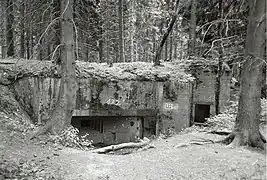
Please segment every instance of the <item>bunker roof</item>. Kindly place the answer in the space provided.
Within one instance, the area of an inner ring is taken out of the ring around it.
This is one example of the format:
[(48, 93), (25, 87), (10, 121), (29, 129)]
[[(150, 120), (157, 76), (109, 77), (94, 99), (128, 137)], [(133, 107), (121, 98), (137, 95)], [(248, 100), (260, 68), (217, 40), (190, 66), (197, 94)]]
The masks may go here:
[[(185, 69), (178, 63), (169, 63), (165, 62), (160, 66), (153, 66), (153, 63), (143, 62), (121, 63), (114, 63), (111, 68), (107, 63), (93, 63), (76, 61), (76, 73), (77, 77), (84, 78), (103, 78), (111, 81), (122, 80), (150, 81), (174, 81), (189, 82), (195, 80), (190, 74), (185, 72)], [(29, 76), (60, 77), (60, 68), (55, 64), (50, 61), (29, 60), (21, 59), (5, 59), (0, 61), (0, 79), (8, 81)]]

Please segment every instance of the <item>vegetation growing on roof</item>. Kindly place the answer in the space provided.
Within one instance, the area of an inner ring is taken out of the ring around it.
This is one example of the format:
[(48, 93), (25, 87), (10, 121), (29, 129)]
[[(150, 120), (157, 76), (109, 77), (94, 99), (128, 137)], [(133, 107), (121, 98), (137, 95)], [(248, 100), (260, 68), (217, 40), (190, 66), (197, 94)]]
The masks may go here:
[[(77, 77), (84, 78), (103, 78), (112, 81), (125, 80), (148, 81), (167, 81), (171, 80), (187, 82), (195, 80), (190, 74), (185, 73), (185, 69), (180, 64), (176, 63), (163, 63), (163, 66), (153, 66), (153, 63), (142, 62), (126, 63), (114, 63), (111, 68), (107, 63), (94, 63), (82, 62), (76, 61), (76, 73)], [(27, 60), (6, 59), (0, 63), (0, 75), (2, 78), (1, 82), (3, 83), (5, 80), (10, 83), (16, 79), (28, 76), (60, 77), (60, 73), (56, 65), (49, 61)]]

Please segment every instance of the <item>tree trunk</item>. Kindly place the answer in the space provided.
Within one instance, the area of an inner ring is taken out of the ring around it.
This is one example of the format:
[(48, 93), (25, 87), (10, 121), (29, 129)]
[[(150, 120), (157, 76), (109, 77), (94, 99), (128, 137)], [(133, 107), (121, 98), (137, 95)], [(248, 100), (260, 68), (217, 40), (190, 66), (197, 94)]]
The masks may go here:
[[(165, 45), (164, 56), (164, 61), (168, 61), (168, 37), (166, 37)], [(168, 34), (168, 36), (169, 36), (169, 35)]]
[[(261, 98), (265, 98), (266, 100), (267, 96), (267, 81), (266, 83), (267, 79), (267, 59), (266, 61), (267, 55), (267, 38), (265, 35), (265, 43), (264, 48), (263, 48), (261, 53), (265, 62), (263, 65), (262, 80), (261, 96)], [(265, 28), (265, 33), (266, 31), (266, 26)]]
[(171, 32), (170, 41), (169, 46), (170, 44), (169, 51), (169, 61), (172, 61), (172, 58), (173, 54), (172, 56), (173, 52), (173, 32)]
[(20, 9), (20, 14), (21, 18), (20, 25), (20, 57), (23, 58), (25, 57), (25, 48), (24, 44), (25, 40), (25, 26), (24, 21), (25, 7), (24, 3), (25, 3), (24, 1), (22, 4), (21, 2)]
[(123, 29), (123, 0), (119, 0), (118, 10), (119, 20), (119, 61), (121, 62), (125, 62), (124, 53), (124, 44)]
[(60, 0), (61, 9), (61, 13), (63, 13), (60, 25), (61, 25), (61, 45), (62, 43), (61, 50), (61, 79), (59, 91), (59, 96), (54, 109), (52, 113), (51, 117), (47, 124), (43, 127), (36, 133), (31, 137), (33, 138), (47, 131), (51, 131), (54, 134), (58, 134), (68, 126), (71, 124), (71, 120), (74, 108), (75, 108), (76, 97), (76, 93), (77, 87), (75, 70), (74, 45), (74, 39), (73, 16), (73, 0)]
[[(164, 61), (168, 61), (168, 40), (169, 36), (168, 34), (168, 37), (166, 39), (165, 44), (164, 57)], [(170, 0), (167, 0), (166, 3), (167, 4), (166, 11), (169, 11), (170, 9)], [(166, 23), (166, 28), (168, 28), (168, 25), (170, 20), (169, 19)], [(172, 29), (171, 29), (169, 34), (170, 34), (171, 34)]]
[(163, 47), (169, 35), (172, 30), (176, 20), (177, 19), (178, 11), (179, 0), (176, 0), (175, 11), (174, 16), (173, 14), (172, 19), (169, 25), (165, 34), (164, 34), (159, 46), (157, 49), (156, 54), (154, 60), (154, 64), (155, 66), (159, 66), (160, 64), (160, 58)]
[(101, 63), (105, 62), (104, 61), (104, 38), (105, 40), (104, 36), (105, 32), (103, 27), (104, 23), (102, 18), (100, 17), (99, 16), (98, 26), (100, 27), (99, 31), (98, 40), (98, 51), (99, 57), (98, 61)]
[(76, 90), (77, 86), (76, 79), (74, 55), (74, 40), (73, 17), (73, 0), (61, 0), (60, 2), (61, 12), (63, 15), (61, 22), (61, 42), (62, 46), (61, 57), (62, 62), (61, 63), (61, 73), (62, 71), (61, 80), (58, 101), (52, 115), (51, 119), (53, 123), (52, 128), (52, 132), (58, 133), (62, 131), (66, 127), (70, 125), (73, 112), (75, 107), (76, 97)]
[(195, 56), (196, 50), (195, 50), (196, 34), (196, 0), (191, 0), (191, 4), (190, 21), (190, 25), (189, 42), (189, 56)]
[(99, 52), (98, 50), (99, 54), (99, 62), (102, 63), (104, 62), (104, 58), (103, 47), (103, 35), (101, 35), (101, 39), (99, 41)]
[(7, 17), (6, 27), (7, 35), (6, 33), (7, 47), (7, 56), (10, 57), (14, 56), (15, 53), (14, 48), (14, 31), (13, 27), (14, 23), (13, 6), (13, 0), (7, 0), (7, 9), (6, 7), (7, 14), (6, 19)]
[[(55, 25), (53, 27), (54, 31), (51, 32), (54, 32), (52, 37), (53, 37), (52, 43), (53, 45), (53, 49), (54, 49), (59, 45), (61, 44), (60, 35), (60, 24), (59, 22), (55, 22)], [(59, 17), (60, 15), (60, 0), (53, 0), (53, 13), (55, 17), (53, 18)], [(60, 57), (61, 51), (60, 53), (61, 49), (62, 48), (58, 48), (56, 54), (55, 52), (55, 56), (53, 58), (56, 63), (59, 64), (61, 63), (61, 55)], [(78, 53), (77, 51), (76, 53)]]
[[(218, 52), (219, 50), (219, 56), (217, 72), (216, 80), (215, 85), (215, 113), (217, 116), (220, 112), (220, 96), (221, 82), (221, 78), (223, 71), (222, 73), (223, 56), (223, 43), (221, 40), (219, 46)], [(222, 0), (220, 0), (219, 3), (219, 15), (218, 19), (222, 19), (223, 17), (223, 5)], [(223, 23), (219, 23), (218, 26), (218, 37), (221, 38), (222, 38)], [(190, 51), (193, 52), (195, 53), (195, 51)]]
[(34, 52), (36, 55), (36, 51), (34, 51), (34, 42), (33, 38), (34, 34), (33, 30), (33, 26), (31, 24), (29, 25), (30, 31), (30, 47), (29, 45), (30, 49), (30, 55), (32, 59), (33, 57), (33, 59), (37, 57), (34, 57)]
[(130, 62), (134, 62), (134, 43), (135, 27), (136, 18), (135, 15), (135, 8), (134, 3), (135, 5), (135, 0), (132, 0), (130, 3), (130, 14), (131, 12), (130, 17)]
[(266, 74), (267, 72), (267, 68), (266, 63), (267, 63), (266, 61), (264, 65), (263, 66), (262, 78), (263, 77), (262, 83), (261, 94), (261, 98), (265, 98), (266, 100), (267, 96), (267, 84), (266, 80), (267, 76)]
[(25, 43), (26, 49), (26, 58), (29, 59), (30, 59), (30, 36), (31, 36), (29, 28), (27, 28), (26, 33), (26, 45)]
[(139, 61), (139, 52), (138, 43), (139, 45), (138, 41), (139, 43), (138, 39), (135, 45), (135, 60), (138, 61)]
[(241, 85), (241, 89), (239, 101), (238, 111), (235, 128), (233, 132), (234, 138), (231, 144), (234, 146), (239, 145), (245, 145), (264, 148), (264, 144), (260, 136), (259, 129), (261, 106), (260, 98), (261, 98), (262, 71), (263, 66), (261, 48), (265, 47), (264, 46), (265, 36), (265, 30), (266, 22), (264, 18), (264, 14), (266, 17), (266, 2), (261, 0), (249, 0), (249, 22), (247, 28), (246, 46), (245, 53), (245, 61), (242, 68)]
[(0, 3), (1, 3), (0, 6), (1, 4), (1, 9), (2, 17), (0, 25), (1, 27), (1, 53), (2, 53), (1, 55), (3, 59), (6, 57), (6, 47), (5, 49), (6, 45), (6, 18), (7, 20), (6, 15), (6, 2), (7, 1), (3, 0)]

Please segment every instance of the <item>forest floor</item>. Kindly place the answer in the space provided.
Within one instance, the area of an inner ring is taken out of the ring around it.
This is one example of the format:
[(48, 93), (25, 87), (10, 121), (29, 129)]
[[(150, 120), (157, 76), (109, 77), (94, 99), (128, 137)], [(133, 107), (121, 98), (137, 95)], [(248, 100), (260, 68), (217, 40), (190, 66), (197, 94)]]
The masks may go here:
[(1, 126), (0, 131), (0, 180), (5, 179), (23, 179), (28, 180), (35, 179), (51, 179), (82, 180), (181, 180), (185, 179), (192, 180), (219, 180), (224, 179), (235, 180), (262, 180), (266, 179), (266, 156), (265, 152), (259, 150), (242, 147), (238, 148), (231, 148), (221, 144), (190, 145), (185, 147), (177, 147), (181, 143), (187, 143), (193, 140), (203, 138), (205, 139), (218, 140), (226, 137), (197, 131), (184, 133), (179, 135), (175, 135), (166, 139), (162, 138), (152, 141), (153, 148), (141, 151), (133, 151), (132, 153), (124, 155), (106, 154), (96, 154), (91, 152), (58, 146), (56, 146), (51, 143), (43, 143), (42, 138), (36, 139), (32, 141), (28, 141), (26, 137), (20, 133), (13, 132), (11, 137), (9, 131)]

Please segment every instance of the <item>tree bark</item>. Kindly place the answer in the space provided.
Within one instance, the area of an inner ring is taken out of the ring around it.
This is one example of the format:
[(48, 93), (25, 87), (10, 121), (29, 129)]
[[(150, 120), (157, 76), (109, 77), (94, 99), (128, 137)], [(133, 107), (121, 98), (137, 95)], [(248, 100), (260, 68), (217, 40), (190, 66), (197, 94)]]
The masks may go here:
[(6, 56), (6, 47), (5, 49), (6, 45), (6, 18), (7, 20), (6, 15), (6, 2), (7, 1), (3, 0), (0, 3), (1, 3), (0, 6), (1, 4), (1, 9), (2, 17), (0, 25), (1, 27), (1, 54), (2, 52), (1, 57), (3, 60)]
[(6, 31), (7, 48), (7, 56), (10, 57), (14, 56), (15, 53), (14, 48), (14, 31), (13, 27), (14, 23), (13, 6), (13, 0), (7, 0), (7, 9), (6, 7), (7, 14), (6, 19), (7, 17), (6, 28), (7, 33)]
[(76, 97), (76, 90), (77, 86), (76, 79), (74, 55), (74, 40), (73, 17), (73, 0), (61, 0), (60, 2), (61, 12), (63, 15), (60, 26), (61, 26), (61, 33), (60, 31), (62, 48), (61, 55), (61, 73), (62, 71), (61, 80), (59, 94), (58, 102), (56, 104), (54, 111), (53, 111), (51, 119), (53, 123), (52, 128), (52, 132), (57, 133), (61, 132), (65, 128), (71, 124), (71, 120), (73, 112), (75, 107)]
[(24, 3), (25, 3), (26, 2), (21, 3), (20, 8), (20, 14), (21, 18), (20, 25), (20, 56), (21, 58), (25, 58), (25, 48), (24, 44), (25, 40), (25, 27), (24, 20), (25, 16), (24, 18), (25, 14), (24, 16), (25, 12), (25, 7)]
[[(266, 100), (267, 96), (267, 84), (266, 80), (267, 74), (266, 76), (267, 72), (267, 68), (266, 64), (267, 62), (265, 62), (265, 64), (263, 66), (262, 78), (263, 77), (262, 83), (261, 94), (261, 98), (265, 98)], [(266, 61), (266, 59), (264, 60)]]
[[(53, 26), (54, 30), (53, 32), (54, 32), (52, 37), (53, 37), (52, 43), (54, 45), (52, 46), (54, 50), (58, 45), (62, 44), (61, 43), (60, 36), (60, 24), (59, 22), (55, 22), (55, 25)], [(60, 15), (61, 10), (60, 9), (60, 0), (53, 0), (53, 13), (55, 17), (53, 18), (59, 17)], [(61, 55), (61, 49), (59, 48), (55, 54), (55, 58), (54, 56), (53, 58), (57, 64), (60, 64), (61, 62), (61, 58), (60, 53)], [(78, 53), (77, 51), (76, 53)]]
[(169, 51), (169, 61), (172, 61), (173, 51), (173, 32), (171, 32), (170, 41), (169, 46), (170, 44)]
[(166, 42), (169, 35), (172, 30), (178, 15), (178, 12), (179, 0), (176, 0), (175, 11), (174, 16), (173, 14), (172, 19), (169, 25), (165, 34), (164, 34), (158, 47), (156, 53), (154, 60), (154, 64), (155, 66), (159, 66), (160, 65), (160, 61), (161, 53), (165, 43)]
[(123, 29), (123, 0), (119, 0), (118, 10), (119, 20), (119, 61), (121, 62), (125, 62), (124, 53), (124, 44)]
[(196, 36), (196, 0), (191, 0), (191, 4), (190, 21), (190, 25), (189, 42), (189, 56), (195, 56), (196, 52), (195, 48)]
[(136, 18), (135, 15), (135, 0), (132, 0), (130, 3), (130, 28), (131, 28), (130, 31), (130, 62), (134, 62), (134, 43), (135, 27)]
[(29, 59), (30, 59), (30, 36), (31, 36), (29, 28), (27, 28), (26, 33), (26, 41), (25, 45), (26, 49), (26, 58)]
[(261, 104), (260, 100), (261, 96), (262, 72), (263, 65), (262, 58), (262, 53), (261, 53), (265, 39), (265, 31), (266, 21), (264, 15), (266, 16), (266, 2), (261, 0), (249, 0), (249, 22), (247, 28), (246, 46), (245, 53), (245, 61), (242, 67), (241, 86), (241, 90), (239, 100), (238, 112), (236, 120), (235, 128), (232, 135), (235, 136), (231, 144), (231, 145), (236, 146), (240, 145), (257, 147), (264, 148), (264, 144), (260, 136), (259, 127), (260, 120)]
[[(218, 52), (219, 50), (219, 56), (217, 72), (216, 80), (215, 85), (215, 113), (217, 116), (220, 112), (220, 96), (221, 82), (221, 78), (223, 71), (222, 73), (223, 56), (223, 44), (222, 39), (220, 42)], [(220, 0), (219, 3), (219, 15), (218, 19), (223, 19), (223, 4), (222, 0)], [(222, 38), (223, 22), (218, 24), (218, 37), (221, 38)], [(194, 52), (193, 50), (192, 52)]]

